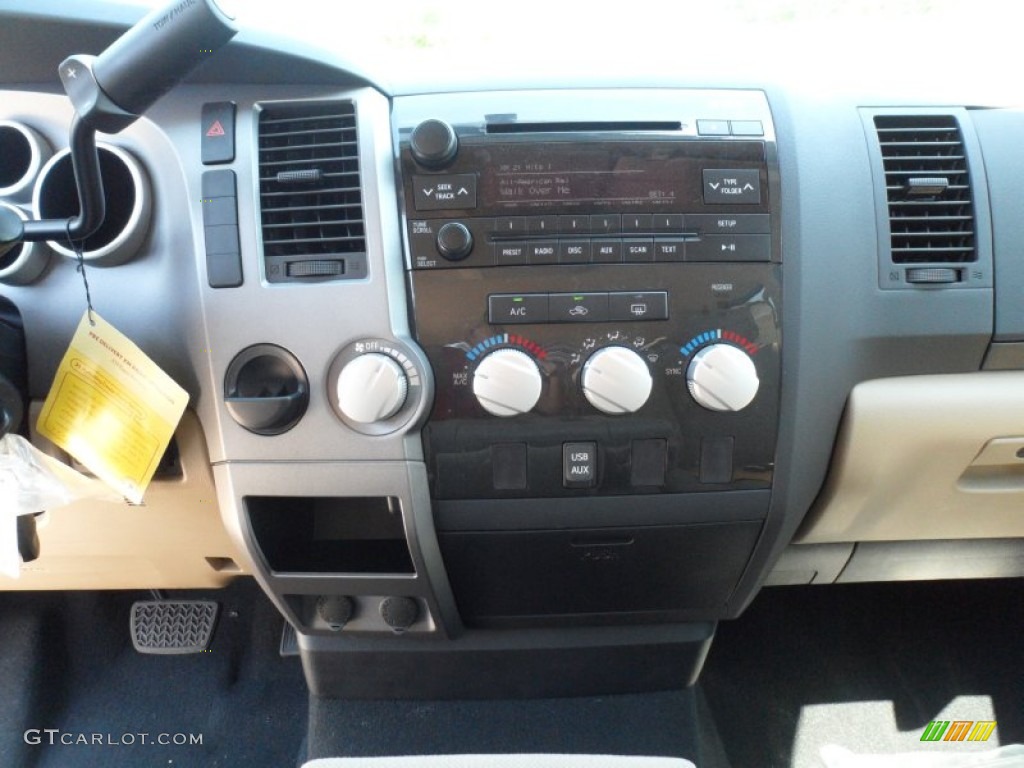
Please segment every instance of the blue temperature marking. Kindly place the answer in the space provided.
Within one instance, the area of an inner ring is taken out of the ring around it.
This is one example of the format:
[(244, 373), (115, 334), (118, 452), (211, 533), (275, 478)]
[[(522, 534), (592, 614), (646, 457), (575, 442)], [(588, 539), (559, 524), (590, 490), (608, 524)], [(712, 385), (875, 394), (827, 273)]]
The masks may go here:
[(489, 348), (504, 343), (508, 343), (509, 335), (506, 333), (493, 336), (479, 343), (465, 354), (470, 361), (475, 360)]

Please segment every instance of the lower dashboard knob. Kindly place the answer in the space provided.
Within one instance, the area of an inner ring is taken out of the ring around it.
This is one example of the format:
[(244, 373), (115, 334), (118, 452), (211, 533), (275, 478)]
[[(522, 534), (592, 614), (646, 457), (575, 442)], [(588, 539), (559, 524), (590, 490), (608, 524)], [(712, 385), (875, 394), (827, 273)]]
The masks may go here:
[(388, 355), (377, 353), (367, 353), (353, 359), (343, 367), (336, 383), (336, 394), (338, 407), (350, 420), (365, 424), (383, 421), (395, 415), (405, 403), (408, 390), (408, 381), (402, 367)]
[(525, 353), (514, 349), (505, 348), (489, 353), (480, 363), (473, 375), (473, 392), (482, 407), (492, 415), (507, 417), (530, 412), (539, 400), (542, 388), (542, 377), (534, 360)]
[(638, 354), (624, 347), (613, 346), (598, 350), (584, 365), (582, 373), (582, 386), (585, 397), (593, 406), (604, 413), (612, 415), (636, 412), (646, 403), (651, 393), (653, 381), (647, 364)]
[(695, 354), (687, 369), (687, 376), (689, 391), (696, 402), (707, 409), (722, 412), (738, 411), (748, 406), (753, 400), (759, 388), (759, 380), (754, 363), (744, 351), (727, 344), (713, 344), (702, 349)]
[(384, 622), (396, 633), (404, 632), (412, 626), (419, 616), (419, 605), (415, 599), (407, 597), (387, 597), (380, 603), (379, 612)]
[(464, 224), (457, 222), (448, 222), (440, 227), (436, 236), (436, 243), (438, 251), (444, 258), (450, 261), (460, 261), (469, 256), (473, 247), (473, 238), (471, 232)]

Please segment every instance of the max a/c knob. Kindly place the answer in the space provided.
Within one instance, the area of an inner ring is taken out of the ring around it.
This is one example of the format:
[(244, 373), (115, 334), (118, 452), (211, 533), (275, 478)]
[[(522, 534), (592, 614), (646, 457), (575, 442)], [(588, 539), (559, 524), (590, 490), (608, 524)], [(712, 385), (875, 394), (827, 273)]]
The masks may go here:
[(388, 355), (377, 353), (366, 353), (352, 360), (343, 367), (336, 384), (336, 396), (339, 409), (352, 421), (366, 424), (385, 420), (395, 415), (405, 402), (408, 390), (408, 381), (401, 366)]
[(759, 380), (754, 363), (744, 351), (727, 344), (713, 344), (702, 349), (695, 354), (687, 369), (688, 387), (691, 395), (698, 404), (710, 410), (722, 412), (740, 411), (752, 402), (759, 389)]
[(446, 259), (450, 261), (460, 261), (465, 258), (471, 253), (473, 246), (473, 238), (471, 233), (465, 225), (459, 222), (448, 222), (440, 227), (436, 236), (436, 244), (438, 252)]
[(418, 124), (413, 130), (410, 136), (410, 150), (416, 162), (427, 168), (438, 169), (445, 167), (455, 158), (458, 150), (458, 139), (454, 128), (448, 123), (438, 119), (428, 119)]
[(536, 364), (530, 356), (518, 350), (505, 348), (492, 352), (482, 359), (473, 376), (473, 392), (482, 407), (494, 416), (508, 417), (529, 412), (538, 403), (542, 388), (542, 377)]
[(589, 358), (582, 370), (582, 386), (585, 397), (593, 406), (604, 413), (612, 415), (636, 412), (646, 403), (651, 393), (653, 381), (647, 364), (638, 354), (627, 348), (614, 346), (600, 349)]

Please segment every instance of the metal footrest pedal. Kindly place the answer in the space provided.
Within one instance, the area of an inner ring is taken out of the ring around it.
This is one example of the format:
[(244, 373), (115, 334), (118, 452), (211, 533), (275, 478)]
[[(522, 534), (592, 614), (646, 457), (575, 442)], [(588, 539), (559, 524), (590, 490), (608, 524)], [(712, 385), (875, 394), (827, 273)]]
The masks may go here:
[(164, 600), (136, 601), (132, 606), (130, 627), (133, 645), (137, 652), (149, 654), (187, 654), (204, 652), (209, 648), (215, 628), (219, 607), (217, 602), (205, 600), (183, 601)]

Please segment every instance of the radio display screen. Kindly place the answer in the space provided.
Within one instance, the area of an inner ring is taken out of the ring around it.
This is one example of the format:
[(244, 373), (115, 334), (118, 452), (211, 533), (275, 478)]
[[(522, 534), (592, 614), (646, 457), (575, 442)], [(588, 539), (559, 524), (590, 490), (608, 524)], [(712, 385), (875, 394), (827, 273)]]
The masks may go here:
[(690, 211), (701, 206), (703, 201), (702, 171), (706, 168), (719, 167), (763, 169), (765, 152), (760, 142), (646, 141), (623, 142), (560, 142), (492, 143), (472, 147), (473, 165), (479, 172), (480, 205), (487, 210), (510, 212), (535, 209), (598, 209), (619, 210), (636, 209)]

